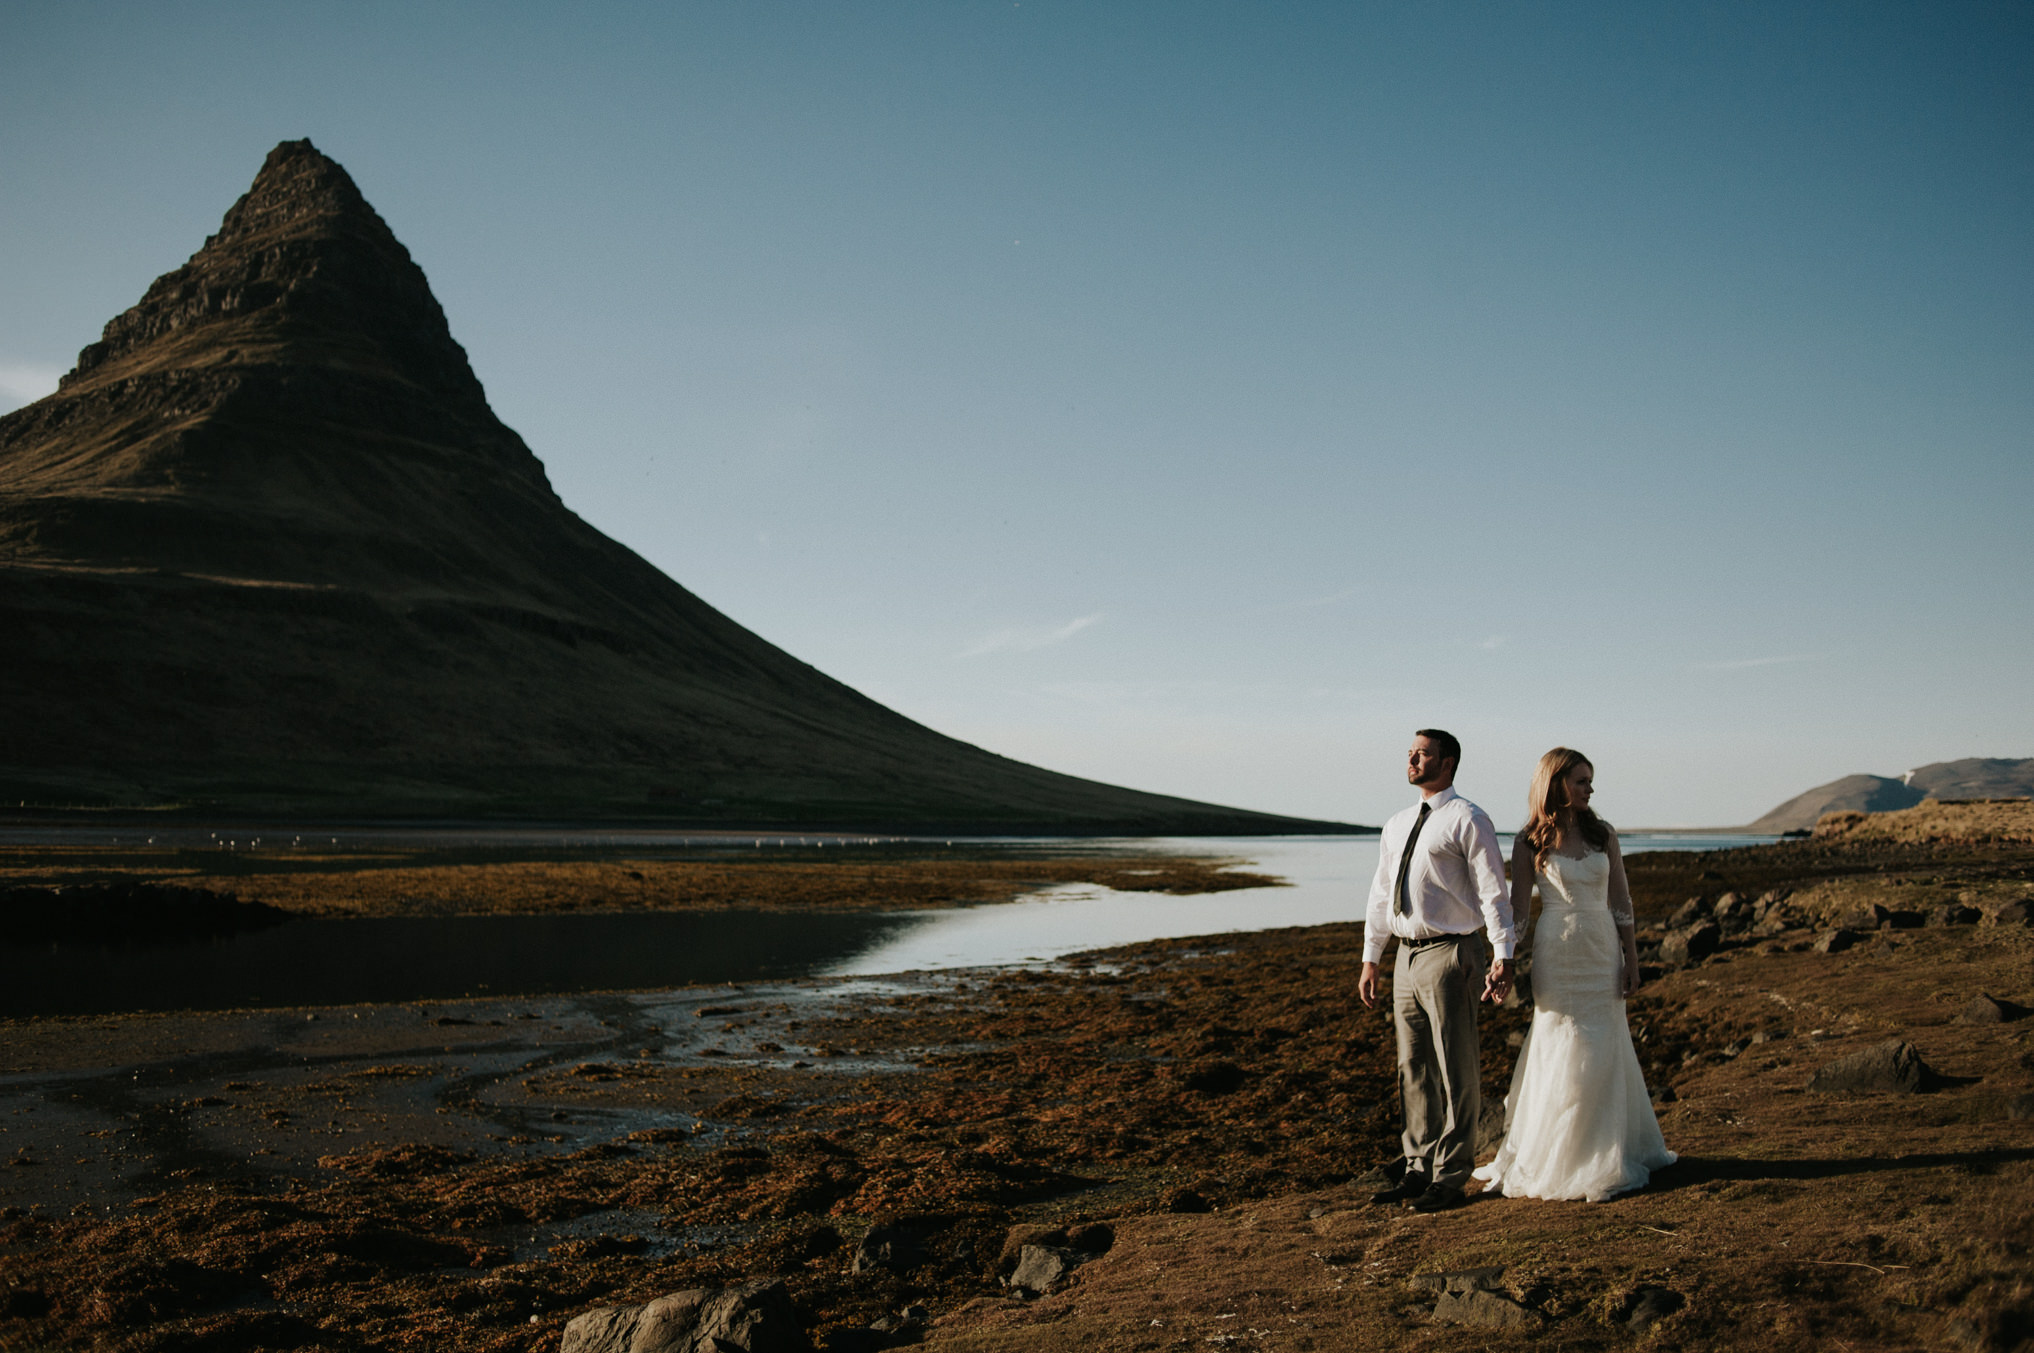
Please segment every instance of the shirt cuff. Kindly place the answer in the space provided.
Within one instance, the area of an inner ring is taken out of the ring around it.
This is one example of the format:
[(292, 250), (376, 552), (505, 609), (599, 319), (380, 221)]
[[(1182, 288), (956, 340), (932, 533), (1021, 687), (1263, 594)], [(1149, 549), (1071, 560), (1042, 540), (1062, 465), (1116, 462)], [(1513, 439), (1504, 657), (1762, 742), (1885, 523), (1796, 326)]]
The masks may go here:
[(1516, 943), (1514, 939), (1493, 944), (1494, 957), (1499, 960), (1512, 960), (1515, 956)]

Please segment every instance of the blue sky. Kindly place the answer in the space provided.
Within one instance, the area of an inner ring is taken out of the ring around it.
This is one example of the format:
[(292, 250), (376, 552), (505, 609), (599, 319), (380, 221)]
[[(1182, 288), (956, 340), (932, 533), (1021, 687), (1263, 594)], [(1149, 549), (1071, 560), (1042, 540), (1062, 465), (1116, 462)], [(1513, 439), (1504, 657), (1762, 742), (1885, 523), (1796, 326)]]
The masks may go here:
[(746, 626), (918, 720), (1007, 754), (1100, 779), (1254, 807), (1376, 823), (1406, 798), (1398, 763), (1412, 727), (1442, 724), (1468, 745), (1461, 784), (1509, 826), (1538, 752), (1570, 743), (1598, 761), (1600, 808), (1626, 826), (1734, 823), (1824, 779), (1969, 755), (2034, 756), (2034, 454), (2034, 11), (2023, 5), (998, 4), (10, 4), (0, 30), (0, 409), (44, 394), (103, 323), (199, 246), (277, 140), (307, 136), (345, 165), (427, 272), (498, 413), (532, 444), (568, 505)]

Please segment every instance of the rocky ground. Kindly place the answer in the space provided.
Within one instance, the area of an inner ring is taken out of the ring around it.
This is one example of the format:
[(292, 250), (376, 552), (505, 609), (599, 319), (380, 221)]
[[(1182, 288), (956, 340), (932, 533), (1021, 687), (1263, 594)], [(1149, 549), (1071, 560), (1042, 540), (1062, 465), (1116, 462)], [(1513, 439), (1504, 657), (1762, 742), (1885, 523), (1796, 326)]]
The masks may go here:
[[(1465, 1349), (1520, 1341), (1579, 1348), (2018, 1348), (2034, 1334), (2034, 1061), (2022, 1008), (2034, 1002), (2034, 848), (2022, 840), (1946, 841), (1938, 831), (1633, 861), (1648, 950), (1662, 959), (1631, 1012), (1675, 1165), (1642, 1194), (1597, 1205), (1494, 1199), (1425, 1219), (1365, 1205), (1362, 1174), (1391, 1155), (1395, 1100), (1388, 1021), (1351, 1000), (1361, 930), (1338, 926), (1130, 946), (1056, 968), (516, 1001), (9, 1022), (0, 1028), (0, 1348), (557, 1349), (567, 1321), (602, 1306), (777, 1277), (816, 1347)], [(1485, 1083), (1501, 1090), (1526, 1009), (1485, 1016)], [(1808, 1088), (1819, 1072), (1861, 1053), (1884, 1088)]]

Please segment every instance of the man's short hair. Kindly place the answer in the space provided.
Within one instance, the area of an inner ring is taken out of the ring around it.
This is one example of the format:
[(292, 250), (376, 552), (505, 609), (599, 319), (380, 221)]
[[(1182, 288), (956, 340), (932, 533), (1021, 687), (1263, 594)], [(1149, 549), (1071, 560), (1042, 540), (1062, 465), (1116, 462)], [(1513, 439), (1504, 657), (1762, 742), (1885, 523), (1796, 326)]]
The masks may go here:
[(1461, 750), (1460, 743), (1452, 734), (1440, 729), (1427, 728), (1416, 730), (1415, 736), (1427, 738), (1443, 758), (1454, 760), (1459, 769)]

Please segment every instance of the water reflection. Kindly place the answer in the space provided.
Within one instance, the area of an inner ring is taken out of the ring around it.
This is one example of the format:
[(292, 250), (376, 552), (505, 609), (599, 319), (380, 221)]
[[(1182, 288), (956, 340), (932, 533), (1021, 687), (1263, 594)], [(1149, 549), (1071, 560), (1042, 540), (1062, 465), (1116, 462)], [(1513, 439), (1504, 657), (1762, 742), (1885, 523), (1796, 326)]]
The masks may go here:
[(883, 943), (909, 919), (891, 914), (728, 912), (309, 919), (217, 940), (137, 949), (60, 945), (35, 948), (0, 947), (0, 1015), (108, 1013), (118, 1011), (314, 1005), (671, 986), (803, 976)]

